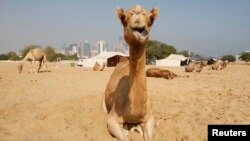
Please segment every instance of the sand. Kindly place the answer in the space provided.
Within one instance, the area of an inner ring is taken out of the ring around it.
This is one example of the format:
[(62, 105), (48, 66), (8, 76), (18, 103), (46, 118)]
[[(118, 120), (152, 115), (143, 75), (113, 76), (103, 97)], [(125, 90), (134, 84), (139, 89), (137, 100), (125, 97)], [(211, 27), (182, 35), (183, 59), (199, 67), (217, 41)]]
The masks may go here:
[[(102, 72), (94, 72), (91, 68), (71, 67), (69, 63), (49, 63), (48, 67), (51, 72), (44, 72), (36, 74), (27, 74), (30, 64), (26, 64), (22, 74), (18, 74), (17, 69), (18, 62), (1, 61), (0, 64), (0, 140), (3, 141), (102, 141), (117, 141), (109, 133), (106, 126), (107, 115), (102, 111), (101, 104), (102, 99), (109, 77), (115, 68), (107, 68)], [(189, 75), (189, 78), (177, 78), (170, 80), (159, 78), (147, 78), (149, 94), (152, 96), (154, 113), (156, 120), (155, 130), (153, 139), (156, 141), (207, 141), (207, 124), (250, 124), (250, 65), (229, 65), (225, 70), (219, 71), (211, 71), (206, 66), (201, 73), (185, 73), (183, 67), (176, 68), (172, 67), (162, 67), (168, 69), (180, 75)], [(136, 141), (141, 141), (144, 139), (138, 133), (133, 132), (128, 135), (131, 140)]]

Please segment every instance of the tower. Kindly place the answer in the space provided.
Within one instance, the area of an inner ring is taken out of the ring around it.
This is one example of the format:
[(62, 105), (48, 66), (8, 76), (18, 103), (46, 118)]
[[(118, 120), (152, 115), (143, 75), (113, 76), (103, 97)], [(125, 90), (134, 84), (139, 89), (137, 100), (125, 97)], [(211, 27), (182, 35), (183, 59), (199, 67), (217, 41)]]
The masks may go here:
[(101, 52), (107, 51), (107, 42), (105, 41), (101, 41), (101, 40), (97, 42), (97, 46), (98, 54), (103, 53)]

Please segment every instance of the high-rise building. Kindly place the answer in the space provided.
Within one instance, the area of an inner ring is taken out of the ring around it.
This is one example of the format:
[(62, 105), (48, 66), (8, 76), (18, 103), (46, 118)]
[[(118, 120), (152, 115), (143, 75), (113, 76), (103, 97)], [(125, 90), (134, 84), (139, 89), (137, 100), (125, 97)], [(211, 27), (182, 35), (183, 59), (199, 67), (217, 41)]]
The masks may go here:
[(107, 42), (105, 41), (99, 41), (97, 42), (97, 46), (98, 54), (99, 54), (105, 51), (107, 51)]
[(79, 57), (82, 58), (89, 58), (90, 56), (91, 51), (90, 47), (90, 43), (86, 40), (84, 40), (84, 41), (79, 43)]
[(78, 53), (78, 44), (70, 44), (69, 47), (69, 55), (73, 55)]
[(129, 54), (129, 48), (127, 44), (122, 36), (119, 36), (118, 44), (116, 45), (114, 50), (117, 52), (121, 52), (127, 54)]
[(98, 55), (98, 50), (91, 50), (91, 57)]

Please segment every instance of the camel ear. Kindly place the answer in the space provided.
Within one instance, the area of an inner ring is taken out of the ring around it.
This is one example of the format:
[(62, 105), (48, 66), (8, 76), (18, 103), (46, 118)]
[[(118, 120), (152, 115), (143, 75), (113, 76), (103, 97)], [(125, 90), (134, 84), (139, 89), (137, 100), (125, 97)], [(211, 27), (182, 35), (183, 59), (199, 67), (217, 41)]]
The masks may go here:
[(154, 7), (151, 11), (151, 16), (150, 17), (152, 25), (154, 21), (157, 17), (159, 12), (159, 11), (158, 7)]
[(118, 17), (121, 21), (124, 26), (125, 26), (125, 17), (124, 10), (122, 8), (118, 7), (116, 9), (116, 13)]

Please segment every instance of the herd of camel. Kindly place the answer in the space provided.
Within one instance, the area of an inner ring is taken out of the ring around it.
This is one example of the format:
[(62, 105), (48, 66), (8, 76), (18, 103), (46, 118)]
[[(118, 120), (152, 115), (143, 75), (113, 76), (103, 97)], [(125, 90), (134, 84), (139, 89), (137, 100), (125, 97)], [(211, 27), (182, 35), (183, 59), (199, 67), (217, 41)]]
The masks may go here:
[[(30, 73), (38, 73), (42, 65), (44, 65), (45, 71), (49, 71), (47, 69), (46, 60), (46, 56), (40, 48), (33, 48), (35, 49), (30, 49), (29, 51), (23, 59), (18, 66), (18, 70), (20, 74), (21, 73), (25, 62), (28, 61), (31, 63), (32, 67), (30, 70)], [(165, 69), (155, 68), (150, 68), (146, 70), (146, 76), (149, 77), (164, 78), (168, 79), (172, 79), (176, 77), (189, 77), (187, 76), (182, 76), (175, 74), (175, 73)], [(201, 72), (204, 66), (207, 66), (207, 61), (201, 61), (197, 63), (191, 62), (185, 67), (185, 72), (193, 72), (195, 71), (199, 73)], [(221, 60), (217, 60), (212, 64), (210, 69), (213, 70), (221, 70), (225, 68), (226, 68), (229, 63), (227, 60), (223, 61)], [(94, 63), (93, 70), (96, 71), (103, 71), (106, 66), (106, 65), (104, 62), (102, 66), (97, 62)], [(39, 63), (39, 67), (37, 68), (35, 64), (36, 61), (40, 62)]]
[[(175, 77), (189, 77), (187, 76), (180, 76), (168, 70), (157, 68), (150, 68), (145, 71), (146, 65), (146, 45), (149, 38), (150, 29), (158, 14), (158, 8), (156, 7), (149, 11), (141, 6), (137, 5), (125, 11), (119, 7), (116, 9), (116, 13), (123, 26), (124, 34), (124, 40), (128, 43), (130, 52), (129, 53), (130, 56), (128, 61), (118, 63), (111, 76), (106, 88), (102, 104), (103, 110), (108, 114), (107, 123), (107, 128), (112, 136), (122, 141), (129, 141), (127, 134), (131, 131), (136, 131), (143, 135), (144, 139), (148, 141), (152, 140), (154, 129), (154, 118), (151, 99), (147, 89), (146, 77), (160, 77), (168, 79), (172, 79)], [(30, 61), (32, 65), (31, 72), (38, 73), (43, 63), (47, 72), (46, 58), (45, 54), (38, 48), (30, 49), (28, 53), (21, 62), (18, 67), (19, 72), (20, 74), (26, 61)], [(203, 60), (199, 64), (189, 63), (185, 68), (185, 72), (202, 72), (203, 67), (207, 65)], [(218, 61), (211, 66), (212, 71), (226, 68), (228, 61)], [(105, 63), (101, 66), (97, 61), (93, 68), (94, 71), (103, 71), (105, 67)], [(36, 70), (35, 61), (39, 61), (39, 66)]]

